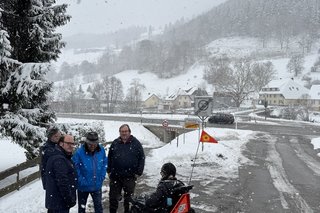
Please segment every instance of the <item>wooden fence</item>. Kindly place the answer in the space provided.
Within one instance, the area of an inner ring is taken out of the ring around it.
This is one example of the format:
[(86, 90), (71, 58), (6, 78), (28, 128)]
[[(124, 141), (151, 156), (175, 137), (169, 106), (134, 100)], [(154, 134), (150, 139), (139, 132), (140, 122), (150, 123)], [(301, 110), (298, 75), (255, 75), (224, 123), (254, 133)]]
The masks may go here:
[(0, 198), (5, 195), (13, 191), (18, 190), (23, 186), (38, 178), (40, 178), (40, 171), (39, 169), (31, 174), (25, 177), (20, 179), (20, 172), (21, 172), (26, 169), (39, 165), (40, 161), (39, 157), (32, 160), (19, 164), (16, 166), (10, 168), (0, 173), (0, 181), (10, 176), (15, 174), (17, 175), (16, 180), (16, 182), (5, 187), (0, 189)]

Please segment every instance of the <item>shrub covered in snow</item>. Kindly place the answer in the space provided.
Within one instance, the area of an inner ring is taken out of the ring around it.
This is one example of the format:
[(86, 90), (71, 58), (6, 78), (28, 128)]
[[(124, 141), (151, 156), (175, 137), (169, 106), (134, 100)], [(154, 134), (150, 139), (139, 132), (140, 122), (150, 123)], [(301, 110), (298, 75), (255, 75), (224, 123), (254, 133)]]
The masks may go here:
[(105, 134), (104, 127), (102, 122), (95, 122), (93, 123), (64, 123), (56, 124), (60, 130), (64, 133), (67, 133), (72, 135), (75, 137), (75, 141), (80, 143), (81, 142), (81, 138), (85, 136), (87, 132), (94, 131), (98, 133), (100, 143), (104, 143), (106, 142), (105, 138)]

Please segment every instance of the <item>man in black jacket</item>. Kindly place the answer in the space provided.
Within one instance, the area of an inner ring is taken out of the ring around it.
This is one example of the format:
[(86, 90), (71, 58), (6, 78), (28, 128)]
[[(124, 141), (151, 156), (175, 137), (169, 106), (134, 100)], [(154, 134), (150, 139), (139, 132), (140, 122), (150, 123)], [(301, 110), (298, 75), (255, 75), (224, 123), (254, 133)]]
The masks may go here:
[(127, 213), (129, 212), (129, 202), (131, 198), (134, 193), (137, 177), (141, 176), (144, 170), (145, 158), (143, 148), (141, 144), (138, 139), (131, 135), (131, 131), (129, 125), (123, 124), (119, 129), (120, 137), (114, 140), (109, 149), (108, 158), (108, 163), (107, 172), (109, 176), (110, 180), (109, 203), (109, 207), (110, 213), (116, 213), (118, 208), (118, 202), (121, 197), (121, 191), (124, 190), (124, 212)]
[(56, 127), (49, 127), (47, 131), (47, 136), (48, 140), (47, 141), (41, 149), (41, 154), (40, 152), (41, 158), (41, 162), (40, 166), (42, 185), (43, 185), (43, 189), (45, 189), (45, 184), (46, 186), (45, 180), (46, 166), (49, 156), (54, 152), (55, 148), (55, 146), (58, 142), (61, 136), (60, 130)]
[(75, 145), (73, 136), (69, 135), (65, 135), (60, 138), (58, 143), (55, 147), (54, 151), (50, 155), (46, 165), (46, 172), (45, 176), (46, 180), (46, 192), (45, 205), (49, 213), (69, 213), (69, 209), (76, 204), (76, 171), (73, 164), (71, 160), (73, 150)]

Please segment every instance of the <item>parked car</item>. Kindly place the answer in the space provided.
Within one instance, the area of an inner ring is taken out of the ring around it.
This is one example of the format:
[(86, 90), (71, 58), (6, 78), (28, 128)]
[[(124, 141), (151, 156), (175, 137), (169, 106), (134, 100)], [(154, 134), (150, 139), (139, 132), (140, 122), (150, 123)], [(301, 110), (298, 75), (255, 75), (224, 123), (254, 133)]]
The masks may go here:
[(208, 122), (211, 123), (217, 123), (230, 124), (234, 123), (234, 116), (232, 114), (222, 113), (217, 113), (213, 114), (213, 115), (209, 117)]

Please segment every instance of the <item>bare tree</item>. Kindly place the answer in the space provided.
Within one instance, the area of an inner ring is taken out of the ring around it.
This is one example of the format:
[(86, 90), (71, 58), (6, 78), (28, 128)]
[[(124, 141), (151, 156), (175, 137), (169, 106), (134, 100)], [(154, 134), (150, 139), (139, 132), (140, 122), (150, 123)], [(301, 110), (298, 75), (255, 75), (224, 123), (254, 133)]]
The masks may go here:
[(251, 61), (247, 59), (241, 59), (238, 61), (231, 63), (230, 60), (226, 57), (219, 58), (215, 57), (210, 60), (208, 68), (205, 75), (207, 78), (208, 82), (214, 85), (217, 91), (224, 92), (232, 97), (237, 107), (239, 107), (242, 102), (258, 87), (255, 83), (255, 79), (258, 78), (257, 74), (262, 75), (262, 71), (254, 70), (255, 66), (257, 69), (257, 64), (253, 65)]
[(107, 111), (110, 112), (114, 112), (114, 110), (117, 105), (123, 98), (123, 87), (121, 81), (115, 77), (114, 76), (110, 77), (106, 76), (107, 77), (104, 77), (102, 82), (99, 82), (94, 85), (93, 93), (93, 97), (98, 100), (101, 101), (105, 102), (107, 105)]
[(229, 58), (225, 55), (220, 55), (222, 56), (218, 56), (210, 58), (207, 59), (208, 65), (207, 64), (208, 68), (205, 71), (205, 76), (206, 80), (210, 83), (215, 84), (218, 82), (216, 81), (227, 81), (225, 73), (226, 73), (230, 72), (231, 62), (230, 58)]
[(304, 59), (302, 55), (293, 55), (289, 61), (287, 65), (287, 69), (289, 73), (294, 73), (295, 78), (296, 77), (300, 74), (301, 74), (304, 68), (303, 65)]
[(264, 62), (258, 63), (260, 62), (255, 62), (252, 64), (253, 80), (253, 81), (255, 92), (260, 92), (262, 88), (263, 87), (269, 83), (270, 81), (274, 79), (276, 73), (273, 65), (272, 62), (268, 61), (269, 62)]
[(145, 90), (145, 85), (140, 83), (140, 79), (136, 79), (133, 79), (130, 85), (132, 86), (128, 89), (127, 97), (126, 95), (126, 101), (129, 112), (130, 111), (136, 112), (140, 106), (141, 104), (142, 98), (142, 94), (141, 92), (144, 88)]
[(112, 112), (116, 111), (115, 110), (115, 108), (119, 103), (121, 101), (122, 101), (124, 95), (123, 93), (123, 89), (122, 82), (118, 79), (116, 77), (112, 76), (113, 77), (108, 78), (109, 89), (108, 98), (110, 103), (109, 107), (109, 111)]
[(300, 100), (299, 103), (300, 107), (298, 109), (298, 116), (301, 120), (306, 121), (310, 121), (310, 113), (312, 110), (312, 106), (309, 100), (310, 98), (311, 97), (307, 94), (303, 95), (302, 96), (299, 100)]

